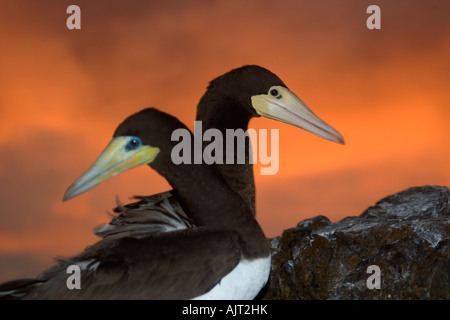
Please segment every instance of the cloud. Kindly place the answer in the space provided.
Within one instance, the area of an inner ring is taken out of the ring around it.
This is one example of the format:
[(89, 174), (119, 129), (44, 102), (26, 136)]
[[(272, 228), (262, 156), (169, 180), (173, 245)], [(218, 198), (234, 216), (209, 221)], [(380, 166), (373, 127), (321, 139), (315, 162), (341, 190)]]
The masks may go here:
[(392, 158), (388, 157), (367, 163), (363, 163), (350, 167), (344, 167), (316, 174), (310, 174), (304, 173), (291, 176), (273, 177), (256, 176), (257, 204), (257, 217), (267, 236), (271, 237), (279, 235), (285, 229), (294, 227), (297, 223), (305, 219), (320, 215), (327, 216), (333, 223), (347, 216), (358, 216), (370, 206), (385, 197), (413, 186), (434, 185), (447, 185), (450, 177), (450, 172), (444, 170), (448, 161), (448, 152), (440, 147), (412, 155)]
[(35, 277), (46, 268), (50, 265), (49, 261), (45, 261), (41, 259), (35, 257), (29, 254), (13, 253), (0, 253), (0, 282), (6, 281), (21, 277)]
[(63, 189), (60, 187), (68, 184), (71, 178), (67, 173), (69, 168), (76, 163), (70, 155), (74, 156), (73, 150), (84, 150), (83, 141), (70, 134), (65, 135), (58, 131), (40, 129), (27, 132), (21, 131), (17, 132), (9, 144), (3, 145), (0, 151), (0, 179), (7, 187), (2, 190), (2, 206), (4, 214), (0, 215), (0, 230), (17, 231), (34, 228), (39, 229), (46, 225), (60, 223), (50, 210), (52, 203), (61, 201)]

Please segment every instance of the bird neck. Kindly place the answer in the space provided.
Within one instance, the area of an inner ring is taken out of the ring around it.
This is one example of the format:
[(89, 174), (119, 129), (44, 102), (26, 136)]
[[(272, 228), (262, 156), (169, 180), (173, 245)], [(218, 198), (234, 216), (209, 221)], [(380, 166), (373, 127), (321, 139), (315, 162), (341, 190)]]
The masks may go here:
[[(248, 125), (251, 118), (255, 116), (244, 106), (244, 102), (221, 96), (212, 95), (207, 92), (200, 101), (197, 110), (196, 121), (202, 121), (203, 131), (213, 128), (220, 130), (222, 134), (222, 137), (226, 137), (226, 130), (230, 129), (234, 130), (241, 129), (246, 132), (248, 129)], [(237, 152), (234, 152), (234, 161), (231, 163), (225, 163), (225, 158), (223, 164), (215, 164), (218, 170), (228, 185), (243, 199), (250, 209), (254, 217), (256, 213), (255, 208), (255, 187), (254, 182), (253, 167), (249, 160), (250, 156), (249, 151), (251, 147), (250, 139), (246, 139), (245, 154), (245, 164), (238, 164), (237, 157)], [(226, 156), (225, 142), (224, 145), (223, 155)], [(203, 149), (209, 143), (204, 142)]]
[[(247, 203), (243, 201), (238, 194), (229, 187), (215, 166), (203, 164), (184, 164), (176, 165), (172, 163), (164, 168), (152, 167), (166, 178), (173, 188), (175, 194), (179, 202), (190, 218), (192, 218), (197, 226), (205, 226), (218, 229), (234, 231), (238, 233), (241, 238), (244, 256), (250, 257), (260, 257), (268, 254), (268, 247), (266, 238), (261, 228), (255, 219)], [(186, 185), (186, 181), (191, 182)]]

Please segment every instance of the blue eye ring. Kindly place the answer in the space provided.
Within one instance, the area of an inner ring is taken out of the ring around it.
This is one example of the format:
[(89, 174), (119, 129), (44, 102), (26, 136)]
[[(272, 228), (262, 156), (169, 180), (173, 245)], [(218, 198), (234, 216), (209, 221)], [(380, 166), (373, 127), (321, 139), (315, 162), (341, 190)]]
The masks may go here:
[(129, 151), (136, 149), (142, 145), (140, 138), (136, 137), (133, 136), (128, 142), (125, 147), (126, 150)]

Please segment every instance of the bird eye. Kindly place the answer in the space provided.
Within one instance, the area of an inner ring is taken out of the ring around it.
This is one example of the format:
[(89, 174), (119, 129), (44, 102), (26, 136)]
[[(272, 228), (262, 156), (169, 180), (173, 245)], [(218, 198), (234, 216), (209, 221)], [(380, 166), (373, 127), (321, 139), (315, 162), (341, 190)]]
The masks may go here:
[(139, 138), (135, 137), (133, 137), (127, 144), (125, 148), (126, 148), (127, 151), (133, 150), (137, 148), (141, 145), (141, 142)]
[(279, 95), (279, 91), (276, 89), (271, 89), (270, 92), (271, 95), (275, 97)]

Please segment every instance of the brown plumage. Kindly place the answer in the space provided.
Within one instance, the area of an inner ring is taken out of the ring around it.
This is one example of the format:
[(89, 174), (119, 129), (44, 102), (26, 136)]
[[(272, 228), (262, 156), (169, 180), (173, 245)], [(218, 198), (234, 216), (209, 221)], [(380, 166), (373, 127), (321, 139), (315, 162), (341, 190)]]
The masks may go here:
[[(114, 210), (117, 214), (110, 223), (97, 228), (95, 233), (104, 239), (76, 257), (66, 260), (60, 260), (60, 264), (36, 280), (22, 283), (22, 289), (31, 287), (31, 293), (24, 298), (165, 298), (190, 298), (206, 292), (216, 284), (242, 260), (251, 261), (270, 256), (264, 235), (255, 218), (255, 191), (252, 166), (249, 162), (248, 148), (245, 148), (245, 164), (240, 164), (192, 165), (173, 168), (167, 152), (159, 154), (151, 166), (168, 179), (174, 190), (149, 197), (138, 197), (139, 201), (125, 206), (120, 205)], [(203, 121), (203, 131), (214, 127), (225, 135), (226, 128), (247, 130), (249, 121), (254, 117), (264, 116), (295, 125), (331, 141), (343, 143), (343, 139), (336, 131), (314, 115), (284, 84), (275, 74), (259, 66), (245, 66), (229, 72), (213, 80), (198, 105), (197, 120)], [(144, 134), (157, 138), (154, 145), (159, 146), (175, 127), (183, 125), (177, 121), (173, 122), (169, 116), (153, 127), (152, 120), (132, 116), (117, 128), (115, 136)], [(90, 287), (83, 292), (59, 292), (55, 288), (65, 277), (61, 273), (70, 263), (81, 263), (87, 265), (85, 272)], [(185, 270), (176, 270), (179, 266), (178, 254), (183, 257)], [(11, 283), (0, 286), (0, 290), (11, 290)], [(140, 286), (137, 275), (141, 276), (144, 281)], [(195, 248), (195, 253), (185, 253), (190, 248)], [(177, 254), (177, 259), (169, 257), (168, 253)], [(255, 286), (266, 283), (267, 277)], [(217, 242), (209, 247), (209, 241)], [(212, 259), (207, 256), (212, 254), (216, 256)], [(226, 158), (226, 148), (222, 153)]]
[[(202, 121), (203, 131), (213, 128), (220, 130), (224, 137), (226, 129), (241, 129), (246, 132), (251, 119), (261, 116), (252, 103), (252, 97), (269, 92), (274, 86), (287, 87), (277, 75), (262, 67), (255, 65), (248, 65), (230, 71), (218, 77), (211, 81), (205, 93), (198, 103), (196, 120)], [(253, 166), (249, 161), (248, 145), (245, 145), (245, 164), (237, 164), (235, 151), (234, 156), (234, 162), (230, 164), (214, 164), (226, 182), (243, 200), (248, 205), (254, 216), (256, 215), (255, 206), (255, 190)], [(127, 208), (139, 207), (140, 215), (155, 218), (151, 212), (155, 212), (155, 198), (159, 199), (159, 195), (148, 196), (139, 196), (139, 202), (114, 209), (117, 214), (109, 225), (104, 225), (94, 231), (97, 235), (103, 237), (113, 234), (118, 235), (122, 230), (128, 232), (129, 228), (126, 224), (133, 223), (130, 219), (125, 219)], [(167, 210), (179, 212), (181, 216), (185, 215), (176, 197), (169, 197), (172, 208)], [(342, 144), (343, 140), (337, 132), (333, 132), (331, 127), (327, 128), (335, 137), (324, 137)], [(288, 118), (279, 117), (277, 120), (295, 125), (304, 128), (300, 123), (294, 123)], [(223, 152), (224, 159), (227, 154), (225, 144)], [(305, 128), (307, 130), (320, 135), (317, 131)], [(153, 232), (149, 225), (148, 232)], [(262, 115), (270, 117), (272, 115)]]
[[(186, 299), (193, 298), (210, 290), (243, 259), (251, 260), (269, 255), (269, 250), (263, 233), (247, 205), (225, 182), (215, 167), (206, 165), (173, 164), (170, 157), (175, 142), (170, 141), (170, 134), (177, 128), (188, 129), (175, 118), (151, 107), (129, 117), (118, 128), (114, 136), (135, 136), (141, 138), (142, 144), (160, 148), (159, 153), (150, 166), (167, 179), (176, 192), (176, 198), (196, 227), (168, 232), (161, 232), (120, 234), (116, 237), (110, 236), (89, 247), (85, 251), (74, 257), (59, 260), (57, 265), (45, 272), (35, 280), (23, 280), (0, 285), (0, 291), (8, 298), (35, 299)], [(69, 290), (66, 286), (68, 275), (65, 270), (72, 264), (81, 266), (82, 290)]]

